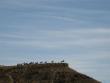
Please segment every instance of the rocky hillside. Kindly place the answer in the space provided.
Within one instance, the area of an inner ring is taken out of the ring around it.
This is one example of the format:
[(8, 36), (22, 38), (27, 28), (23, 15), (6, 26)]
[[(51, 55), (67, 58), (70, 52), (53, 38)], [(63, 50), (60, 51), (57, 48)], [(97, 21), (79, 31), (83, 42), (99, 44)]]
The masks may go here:
[(34, 63), (28, 63), (30, 64), (25, 63), (23, 64), (18, 64), (15, 66), (1, 66), (0, 69), (0, 83), (100, 83), (100, 82), (92, 78), (78, 72), (70, 68), (69, 67), (67, 63), (44, 63), (46, 64), (40, 63), (42, 64)]

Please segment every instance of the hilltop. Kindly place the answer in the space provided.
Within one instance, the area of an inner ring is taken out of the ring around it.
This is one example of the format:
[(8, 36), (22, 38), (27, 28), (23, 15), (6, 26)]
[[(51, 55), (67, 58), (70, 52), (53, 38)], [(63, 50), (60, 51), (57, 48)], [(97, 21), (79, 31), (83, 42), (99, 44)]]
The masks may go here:
[(23, 64), (18, 64), (14, 66), (1, 66), (0, 69), (0, 83), (100, 83), (100, 82), (86, 75), (80, 73), (76, 71), (75, 70), (70, 68), (67, 63), (39, 63), (41, 64), (35, 63), (25, 63)]

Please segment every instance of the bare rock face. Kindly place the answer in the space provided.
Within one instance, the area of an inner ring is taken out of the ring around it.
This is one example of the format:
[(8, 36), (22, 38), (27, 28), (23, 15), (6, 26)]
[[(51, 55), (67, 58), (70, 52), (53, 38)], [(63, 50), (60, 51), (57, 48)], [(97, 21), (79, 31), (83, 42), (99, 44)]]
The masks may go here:
[[(70, 68), (69, 68), (67, 63), (48, 63), (44, 64), (20, 64), (16, 66), (11, 66), (5, 67), (7, 66), (1, 67), (0, 74), (1, 75), (0, 78), (0, 83), (100, 83), (100, 82), (92, 78), (78, 72)], [(4, 71), (4, 75), (3, 73)]]

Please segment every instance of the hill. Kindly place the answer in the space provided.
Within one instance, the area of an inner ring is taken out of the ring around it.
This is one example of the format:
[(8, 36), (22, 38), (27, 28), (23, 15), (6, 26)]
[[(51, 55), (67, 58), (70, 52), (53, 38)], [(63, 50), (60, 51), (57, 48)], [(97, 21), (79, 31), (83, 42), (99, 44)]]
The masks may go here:
[(0, 83), (100, 83), (100, 82), (86, 75), (80, 73), (70, 68), (67, 63), (44, 63), (46, 64), (40, 63), (42, 64), (34, 63), (25, 63), (23, 64), (18, 64), (14, 66), (1, 66), (0, 69)]

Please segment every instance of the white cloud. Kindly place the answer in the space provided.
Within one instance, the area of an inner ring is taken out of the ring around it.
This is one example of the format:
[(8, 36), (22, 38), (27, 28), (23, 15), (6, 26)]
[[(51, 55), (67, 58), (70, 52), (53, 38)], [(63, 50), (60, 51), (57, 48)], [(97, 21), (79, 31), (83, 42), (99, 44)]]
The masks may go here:
[[(39, 31), (34, 31), (28, 32), (28, 31), (24, 33), (20, 32), (22, 33), (17, 32), (19, 33), (14, 33), (10, 34), (10, 33), (8, 34), (2, 33), (0, 36), (1, 37), (0, 42), (3, 42), (9, 44), (25, 46), (38, 47), (42, 48), (59, 49), (74, 47), (75, 45), (75, 47), (79, 46), (88, 47), (107, 46), (110, 44), (110, 29), (105, 29), (99, 28), (101, 29), (85, 29), (69, 30), (55, 31), (51, 30)], [(30, 34), (27, 33), (32, 33)]]
[(61, 20), (73, 22), (77, 21), (81, 22), (79, 21), (82, 21), (74, 18), (62, 16), (49, 16), (50, 18), (59, 19)]

